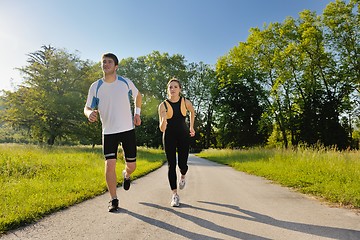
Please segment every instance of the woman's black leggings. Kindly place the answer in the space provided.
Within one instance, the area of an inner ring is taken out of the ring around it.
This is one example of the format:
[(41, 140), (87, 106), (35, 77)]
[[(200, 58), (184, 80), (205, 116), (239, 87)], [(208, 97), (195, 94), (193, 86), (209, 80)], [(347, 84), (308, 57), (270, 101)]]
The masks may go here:
[[(187, 164), (189, 152), (189, 140), (188, 131), (184, 134), (171, 134), (170, 132), (166, 131), (163, 136), (163, 142), (166, 156), (168, 164), (168, 178), (171, 190), (177, 189), (177, 183), (176, 164), (177, 161), (179, 168), (182, 175), (186, 174), (188, 170), (188, 166)], [(178, 159), (176, 159), (176, 152), (178, 156)]]

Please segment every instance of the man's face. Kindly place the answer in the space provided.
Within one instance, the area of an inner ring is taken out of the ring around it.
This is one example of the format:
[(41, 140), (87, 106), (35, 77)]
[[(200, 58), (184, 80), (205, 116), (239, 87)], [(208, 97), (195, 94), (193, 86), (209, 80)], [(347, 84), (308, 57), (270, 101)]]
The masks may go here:
[(113, 59), (106, 57), (105, 56), (102, 60), (102, 64), (101, 65), (102, 69), (105, 74), (112, 74), (116, 72), (118, 66), (115, 66), (115, 61), (114, 63)]

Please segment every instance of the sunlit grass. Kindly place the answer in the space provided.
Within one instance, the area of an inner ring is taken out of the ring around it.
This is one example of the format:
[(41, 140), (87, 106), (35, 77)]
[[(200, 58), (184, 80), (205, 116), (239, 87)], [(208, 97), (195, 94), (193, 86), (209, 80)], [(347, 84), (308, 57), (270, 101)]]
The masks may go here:
[[(34, 221), (48, 214), (101, 194), (107, 191), (104, 176), (104, 161), (100, 146), (94, 149), (90, 147), (57, 147), (47, 148), (34, 146), (3, 144), (0, 149), (0, 233)], [(315, 195), (335, 203), (360, 208), (360, 155), (359, 151), (345, 152), (340, 152), (322, 149), (318, 150), (302, 149), (296, 151), (258, 148), (246, 150), (206, 150), (197, 155), (227, 165), (239, 170), (270, 179), (283, 185), (297, 189), (302, 192)], [(137, 169), (132, 178), (137, 178), (162, 166), (165, 160), (163, 150), (158, 149), (138, 148)], [(118, 174), (124, 167), (124, 163), (120, 152), (117, 168)], [(122, 183), (121, 173), (118, 175), (118, 184)]]
[[(104, 162), (101, 147), (93, 149), (90, 147), (59, 147), (45, 148), (34, 146), (4, 144), (0, 146), (0, 185), (1, 189), (0, 196), (0, 233), (1, 233), (38, 219), (47, 214), (101, 194), (106, 191), (106, 185), (104, 177)], [(138, 148), (137, 168), (132, 177), (137, 178), (160, 167), (166, 159), (162, 150), (142, 148)], [(120, 172), (124, 167), (124, 162), (120, 153), (117, 166), (118, 178), (118, 183), (121, 184), (122, 180)]]
[(269, 149), (257, 148), (259, 149), (239, 150), (217, 150), (211, 149), (201, 152), (198, 156), (230, 166), (237, 170), (264, 177), (285, 186), (296, 189), (303, 193), (311, 194), (325, 199), (330, 202), (353, 207), (360, 208), (360, 151), (347, 151), (341, 152), (323, 149), (300, 149), (296, 151), (292, 150)]

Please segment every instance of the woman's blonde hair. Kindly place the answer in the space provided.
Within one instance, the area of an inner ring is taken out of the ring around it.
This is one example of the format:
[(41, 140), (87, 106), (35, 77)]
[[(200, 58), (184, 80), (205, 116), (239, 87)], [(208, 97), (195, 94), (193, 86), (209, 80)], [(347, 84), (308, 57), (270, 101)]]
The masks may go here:
[(175, 81), (176, 82), (178, 83), (180, 88), (182, 88), (180, 81), (175, 77), (174, 77), (170, 79), (167, 84), (167, 87), (169, 87), (170, 83)]

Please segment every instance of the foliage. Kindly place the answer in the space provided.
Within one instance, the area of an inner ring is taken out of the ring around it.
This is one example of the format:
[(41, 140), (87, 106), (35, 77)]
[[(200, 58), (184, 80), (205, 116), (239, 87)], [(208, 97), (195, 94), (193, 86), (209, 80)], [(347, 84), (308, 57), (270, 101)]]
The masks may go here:
[(266, 131), (264, 135), (260, 129), (260, 120), (265, 111), (264, 107), (261, 103), (263, 91), (255, 80), (256, 76), (247, 68), (251, 67), (251, 59), (246, 57), (248, 49), (247, 44), (242, 44), (237, 50), (235, 54), (241, 55), (245, 59), (236, 59), (240, 62), (232, 62), (232, 58), (228, 60), (224, 58), (218, 62), (216, 71), (218, 82), (218, 93), (217, 104), (219, 105), (218, 112), (222, 113), (217, 116), (218, 125), (222, 132), (220, 136), (221, 147), (238, 147), (260, 145), (265, 141)]
[[(247, 116), (262, 116), (252, 118), (257, 126), (253, 134), (258, 134), (261, 127), (265, 131), (263, 136), (271, 136), (271, 141), (276, 140), (286, 147), (291, 144), (295, 146), (301, 143), (314, 144), (320, 142), (326, 146), (335, 146), (340, 149), (344, 149), (350, 146), (352, 129), (350, 125), (359, 120), (358, 115), (354, 114), (359, 107), (359, 73), (360, 65), (359, 51), (360, 45), (359, 18), (356, 0), (347, 3), (337, 0), (327, 6), (322, 16), (318, 16), (313, 12), (305, 10), (299, 14), (299, 19), (288, 18), (282, 23), (272, 23), (265, 25), (263, 30), (256, 28), (251, 29), (250, 34), (247, 41), (240, 44), (219, 60), (216, 67), (219, 84), (219, 93), (224, 92), (219, 116), (230, 120), (220, 121), (223, 139), (229, 140), (228, 125), (231, 129), (232, 136), (239, 134), (231, 124), (236, 119), (240, 129), (246, 126), (241, 115), (232, 118), (235, 98), (238, 106), (244, 108), (248, 105), (253, 106), (245, 111)], [(243, 143), (239, 140), (225, 146), (241, 147)], [(340, 120), (349, 116), (348, 122)], [(268, 118), (273, 119), (270, 127)], [(250, 139), (246, 134), (241, 133), (245, 138)], [(234, 86), (244, 86), (239, 89)], [(249, 99), (254, 99), (250, 104)], [(236, 113), (241, 112), (236, 108)]]
[(83, 132), (81, 127), (87, 127), (83, 124), (84, 118), (82, 112), (85, 96), (87, 84), (87, 77), (92, 74), (90, 63), (82, 61), (75, 55), (69, 54), (62, 50), (58, 50), (50, 46), (43, 46), (42, 50), (29, 54), (28, 65), (19, 69), (24, 77), (24, 81), (15, 92), (5, 91), (4, 100), (5, 109), (2, 114), (3, 121), (6, 122), (16, 129), (24, 129), (28, 132), (32, 139), (36, 139), (40, 143), (46, 142), (50, 145), (54, 145), (56, 138), (77, 138), (77, 132)]
[[(157, 113), (158, 106), (166, 97), (166, 84), (171, 77), (177, 77), (182, 82), (182, 94), (193, 102), (196, 114), (195, 125), (196, 134), (191, 146), (192, 152), (211, 147), (230, 147), (239, 148), (265, 145), (290, 147), (303, 144), (310, 145), (322, 144), (340, 149), (359, 148), (357, 133), (360, 125), (360, 59), (359, 2), (355, 0), (346, 1), (336, 0), (325, 8), (322, 15), (306, 10), (300, 12), (297, 19), (288, 16), (282, 23), (269, 23), (260, 28), (252, 28), (247, 40), (240, 43), (219, 59), (215, 67), (204, 63), (187, 63), (185, 57), (179, 54), (162, 53), (155, 51), (145, 56), (122, 59), (119, 64), (118, 74), (132, 79), (143, 95), (142, 125), (136, 129), (138, 144), (157, 148), (162, 145)], [(29, 54), (28, 65), (18, 69), (23, 75), (23, 82), (14, 92), (4, 91), (0, 102), (1, 130), (0, 142), (25, 142), (55, 144), (101, 144), (101, 124), (90, 124), (83, 115), (83, 109), (90, 84), (102, 76), (100, 64), (81, 60), (77, 55), (49, 46), (43, 46), (40, 50)]]

